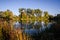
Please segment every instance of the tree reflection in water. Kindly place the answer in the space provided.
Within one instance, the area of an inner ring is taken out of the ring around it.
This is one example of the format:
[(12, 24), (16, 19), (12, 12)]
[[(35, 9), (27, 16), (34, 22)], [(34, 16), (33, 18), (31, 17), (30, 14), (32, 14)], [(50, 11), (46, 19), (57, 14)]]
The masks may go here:
[[(26, 23), (22, 23), (23, 35), (25, 35), (26, 38), (23, 39), (30, 40), (58, 40), (54, 37), (55, 33), (55, 25), (54, 24), (56, 23), (52, 22), (47, 22), (47, 24), (43, 22), (38, 22), (38, 21), (34, 23), (32, 22), (31, 24), (30, 22)], [(21, 23), (20, 24), (21, 26)], [(57, 28), (56, 27), (56, 29), (57, 29)]]

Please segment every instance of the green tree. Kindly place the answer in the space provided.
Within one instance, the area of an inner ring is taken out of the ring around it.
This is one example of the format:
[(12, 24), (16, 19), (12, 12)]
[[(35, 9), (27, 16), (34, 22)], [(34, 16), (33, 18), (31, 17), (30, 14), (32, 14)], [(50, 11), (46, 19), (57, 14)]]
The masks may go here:
[(35, 10), (32, 9), (32, 15), (34, 15)]
[(20, 21), (18, 22), (22, 22), (30, 20), (27, 18), (29, 17), (26, 12), (26, 9), (22, 8), (24, 9), (19, 9), (19, 14), (20, 12), (19, 19)]
[(49, 20), (49, 15), (47, 11), (45, 11), (44, 14), (44, 20), (45, 24), (48, 24)]
[(32, 12), (32, 11), (29, 7), (27, 10), (27, 14), (31, 14)]
[(3, 16), (4, 17), (8, 20), (13, 19), (13, 13), (9, 10), (6, 11), (2, 13), (4, 14), (2, 14)]
[(19, 11), (20, 15), (19, 13), (19, 19), (21, 20), (24, 8), (20, 8)]
[(39, 9), (35, 9), (35, 13), (37, 16), (41, 16), (42, 15), (42, 11)]

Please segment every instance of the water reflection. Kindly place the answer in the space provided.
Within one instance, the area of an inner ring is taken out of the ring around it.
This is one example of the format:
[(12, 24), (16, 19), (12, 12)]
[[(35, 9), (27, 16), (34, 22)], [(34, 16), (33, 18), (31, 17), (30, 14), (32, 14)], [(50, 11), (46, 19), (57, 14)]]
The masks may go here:
[[(22, 33), (26, 35), (27, 38), (25, 39), (28, 40), (52, 40), (50, 39), (54, 40), (54, 38), (51, 38), (51, 34), (52, 36), (53, 34), (54, 33), (50, 33), (53, 31), (52, 28), (52, 24), (54, 23), (48, 22), (42, 22), (37, 21), (33, 22), (24, 22), (26, 23), (19, 22), (21, 23), (17, 22), (14, 26), (16, 28), (22, 28), (23, 30), (23, 32)], [(44, 38), (45, 38), (46, 39), (44, 39)], [(52, 31), (51, 31), (51, 30), (52, 30)], [(50, 35), (50, 36), (49, 36), (49, 35)]]
[(21, 23), (17, 22), (15, 23), (14, 27), (19, 27), (22, 28), (20, 27), (27, 29), (35, 29), (46, 28), (48, 25), (49, 24), (51, 23), (45, 24), (47, 23), (41, 22), (36, 21), (31, 23), (29, 22), (24, 23), (20, 22)]

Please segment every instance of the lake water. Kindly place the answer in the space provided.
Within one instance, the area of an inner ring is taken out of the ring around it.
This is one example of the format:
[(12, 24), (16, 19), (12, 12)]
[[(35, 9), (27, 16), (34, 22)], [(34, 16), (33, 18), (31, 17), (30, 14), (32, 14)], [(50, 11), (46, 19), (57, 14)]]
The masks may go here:
[(49, 22), (47, 23), (35, 21), (36, 22), (25, 22), (27, 23), (19, 22), (21, 23), (17, 22), (15, 23), (14, 26), (15, 29), (20, 28), (24, 29), (23, 30), (23, 34), (24, 32), (27, 36), (31, 36), (32, 39), (28, 39), (31, 40), (59, 40), (60, 38), (60, 37), (58, 37), (60, 34), (60, 29), (59, 25), (60, 27), (59, 23), (55, 22)]

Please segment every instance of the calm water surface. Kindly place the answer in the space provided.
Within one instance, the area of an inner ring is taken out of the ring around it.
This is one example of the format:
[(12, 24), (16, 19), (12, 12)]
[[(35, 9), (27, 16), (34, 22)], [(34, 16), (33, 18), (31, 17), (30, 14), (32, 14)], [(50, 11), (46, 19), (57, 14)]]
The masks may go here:
[(35, 21), (36, 22), (25, 22), (27, 23), (19, 22), (21, 23), (17, 22), (14, 24), (14, 28), (17, 28), (15, 29), (19, 28), (23, 28), (23, 33), (24, 33), (32, 37), (33, 38), (35, 39), (33, 40), (56, 40), (60, 39), (60, 37), (57, 38), (56, 35), (60, 35), (59, 28), (60, 25), (56, 22), (49, 22), (47, 23)]

